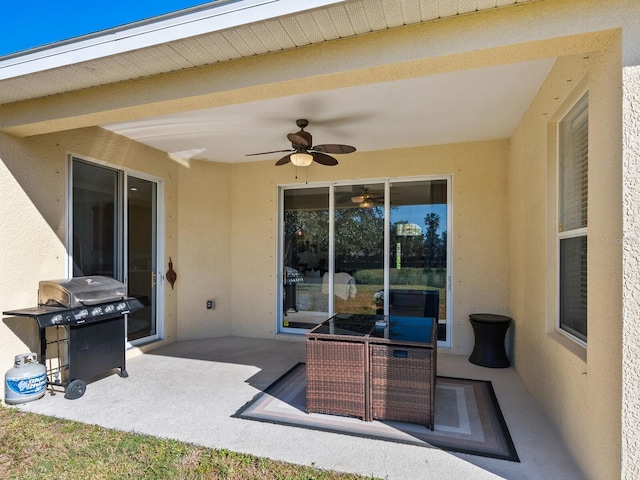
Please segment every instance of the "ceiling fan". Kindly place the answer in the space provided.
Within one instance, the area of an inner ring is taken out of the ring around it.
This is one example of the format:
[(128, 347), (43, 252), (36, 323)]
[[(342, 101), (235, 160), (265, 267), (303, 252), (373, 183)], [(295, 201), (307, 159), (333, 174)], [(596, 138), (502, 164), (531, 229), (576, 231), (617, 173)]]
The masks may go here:
[(287, 134), (288, 139), (292, 145), (291, 149), (248, 154), (246, 156), (262, 155), (267, 154), (285, 152), (291, 152), (276, 162), (276, 166), (284, 165), (290, 162), (297, 166), (308, 166), (314, 161), (322, 165), (331, 166), (337, 165), (338, 161), (333, 157), (327, 154), (343, 154), (355, 152), (356, 148), (348, 145), (334, 144), (324, 144), (312, 146), (312, 135), (303, 129), (310, 123), (305, 119), (298, 119), (295, 124), (300, 128), (299, 132)]
[(357, 205), (362, 208), (369, 208), (375, 205), (380, 205), (384, 204), (384, 195), (373, 193), (366, 187), (361, 187), (358, 191), (354, 191), (343, 196), (337, 201), (340, 203), (345, 203), (350, 202)]

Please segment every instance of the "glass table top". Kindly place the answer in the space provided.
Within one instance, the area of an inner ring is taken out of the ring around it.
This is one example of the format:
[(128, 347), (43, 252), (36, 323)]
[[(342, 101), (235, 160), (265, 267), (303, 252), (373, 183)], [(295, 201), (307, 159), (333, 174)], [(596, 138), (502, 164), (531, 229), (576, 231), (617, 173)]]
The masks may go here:
[(338, 335), (360, 337), (369, 337), (375, 339), (429, 344), (433, 343), (432, 337), (434, 318), (426, 317), (412, 317), (354, 314), (336, 314), (310, 331), (307, 335)]

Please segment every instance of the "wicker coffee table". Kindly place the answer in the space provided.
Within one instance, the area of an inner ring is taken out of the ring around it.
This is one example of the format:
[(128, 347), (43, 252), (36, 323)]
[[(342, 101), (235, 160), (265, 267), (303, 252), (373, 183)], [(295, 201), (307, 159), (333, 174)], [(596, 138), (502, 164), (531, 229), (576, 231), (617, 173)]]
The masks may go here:
[(424, 424), (433, 430), (437, 350), (437, 322), (434, 318), (338, 314), (318, 325), (306, 334), (307, 408), (308, 413), (324, 413), (359, 417), (367, 422), (375, 419)]

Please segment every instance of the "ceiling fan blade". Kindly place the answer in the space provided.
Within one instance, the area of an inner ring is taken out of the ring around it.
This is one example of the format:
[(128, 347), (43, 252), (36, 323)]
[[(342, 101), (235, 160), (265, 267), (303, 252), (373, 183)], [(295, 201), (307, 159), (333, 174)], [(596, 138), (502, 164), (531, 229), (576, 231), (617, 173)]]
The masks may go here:
[(244, 156), (252, 156), (269, 154), (276, 153), (292, 152), (295, 150), (289, 149), (285, 150), (281, 150), (264, 152), (257, 153), (247, 154)]
[(290, 162), (291, 161), (290, 156), (290, 154), (283, 157), (279, 160), (277, 161), (275, 165), (278, 166), (284, 165)]
[(356, 149), (355, 147), (347, 145), (333, 144), (324, 144), (320, 145), (317, 145), (311, 148), (311, 150), (324, 153), (339, 154), (345, 154), (354, 152)]
[(323, 153), (317, 152), (310, 152), (313, 157), (314, 161), (322, 165), (329, 166), (334, 166), (338, 164), (338, 161), (334, 158), (330, 156)]

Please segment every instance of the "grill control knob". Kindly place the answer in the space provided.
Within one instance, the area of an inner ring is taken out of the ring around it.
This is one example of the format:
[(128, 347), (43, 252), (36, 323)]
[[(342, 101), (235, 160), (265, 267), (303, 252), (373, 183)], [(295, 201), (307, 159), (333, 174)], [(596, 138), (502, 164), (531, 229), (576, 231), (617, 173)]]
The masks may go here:
[(103, 314), (103, 311), (101, 307), (96, 307), (92, 309), (91, 314), (93, 316), (98, 316)]
[(62, 314), (57, 314), (51, 318), (51, 322), (54, 324), (59, 324), (63, 322), (63, 318)]
[(119, 303), (116, 307), (117, 310), (120, 311), (127, 309), (127, 304), (123, 302), (121, 303)]
[(107, 305), (104, 310), (106, 314), (107, 313), (113, 313), (115, 310), (115, 306), (113, 305)]
[(79, 311), (76, 316), (77, 319), (80, 319), (88, 317), (89, 313), (88, 314), (88, 310), (84, 309), (80, 311)]

